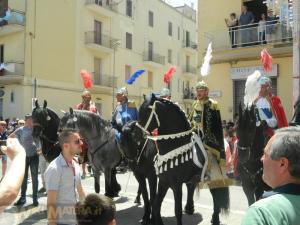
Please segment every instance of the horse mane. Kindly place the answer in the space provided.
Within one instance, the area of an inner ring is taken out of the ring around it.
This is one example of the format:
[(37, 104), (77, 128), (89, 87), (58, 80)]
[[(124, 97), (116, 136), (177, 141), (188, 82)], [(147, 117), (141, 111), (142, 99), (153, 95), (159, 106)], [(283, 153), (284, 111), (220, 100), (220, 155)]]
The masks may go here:
[(86, 128), (91, 128), (95, 127), (98, 130), (102, 129), (104, 127), (111, 127), (111, 123), (109, 121), (105, 120), (99, 115), (92, 112), (87, 111), (83, 110), (74, 110), (74, 114), (77, 119), (78, 117), (78, 123), (79, 123)]
[(156, 100), (169, 107), (176, 112), (181, 116), (181, 120), (184, 121), (186, 121), (186, 124), (190, 129), (191, 127), (190, 121), (187, 118), (187, 116), (184, 110), (177, 104), (169, 100), (162, 98), (157, 98)]

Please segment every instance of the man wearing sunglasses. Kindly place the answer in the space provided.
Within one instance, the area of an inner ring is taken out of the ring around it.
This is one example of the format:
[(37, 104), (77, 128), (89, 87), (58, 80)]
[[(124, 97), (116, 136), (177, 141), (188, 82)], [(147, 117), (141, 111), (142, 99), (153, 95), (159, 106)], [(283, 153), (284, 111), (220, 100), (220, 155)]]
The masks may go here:
[(76, 224), (75, 205), (78, 201), (84, 199), (85, 195), (81, 182), (80, 173), (80, 168), (78, 162), (74, 158), (81, 150), (82, 140), (78, 132), (74, 130), (63, 130), (59, 136), (59, 142), (62, 152), (57, 158), (50, 163), (45, 173), (45, 178), (47, 193), (48, 225), (54, 224), (59, 225), (67, 225)]

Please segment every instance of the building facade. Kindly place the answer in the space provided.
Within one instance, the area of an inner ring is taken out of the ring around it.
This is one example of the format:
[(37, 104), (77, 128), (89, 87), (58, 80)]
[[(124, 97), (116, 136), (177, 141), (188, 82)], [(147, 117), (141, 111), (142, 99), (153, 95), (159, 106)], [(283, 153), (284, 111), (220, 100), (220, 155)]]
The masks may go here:
[[(238, 111), (238, 105), (243, 102), (244, 88), (247, 77), (257, 69), (262, 71), (265, 75), (270, 77), (272, 81), (272, 92), (280, 97), (288, 118), (291, 118), (293, 110), (293, 53), (292, 22), (293, 16), (292, 12), (293, 0), (266, 1), (260, 0), (233, 0), (229, 1), (223, 0), (214, 0), (210, 1), (199, 1), (198, 8), (198, 19), (199, 65), (209, 42), (212, 42), (213, 50), (213, 54), (211, 74), (205, 78), (216, 99), (220, 104), (222, 118), (228, 120), (232, 120)], [(262, 64), (260, 58), (260, 53), (265, 47), (273, 57), (273, 70), (267, 73), (263, 72)], [(253, 15), (253, 20), (251, 24), (242, 25), (240, 18), (242, 5), (246, 5), (248, 9)], [(229, 18), (231, 13), (235, 13), (239, 23), (237, 27), (226, 27), (225, 18)], [(264, 14), (268, 21), (262, 21), (262, 14)]]
[[(83, 86), (80, 74), (80, 69), (86, 69), (93, 75), (94, 85), (91, 90), (93, 99), (104, 118), (109, 119), (115, 103), (115, 95), (117, 87), (128, 86), (129, 98), (135, 100), (138, 105), (143, 101), (143, 94), (158, 93), (164, 87), (163, 74), (172, 66), (176, 66), (177, 70), (172, 79), (170, 86), (172, 98), (188, 110), (192, 100), (191, 88), (197, 82), (197, 36), (196, 11), (187, 6), (175, 8), (160, 0), (126, 0), (122, 1), (106, 0), (81, 0), (77, 1), (67, 0), (24, 1), (14, 0), (1, 0), (2, 12), (2, 17), (6, 15), (7, 7), (11, 10), (12, 14), (8, 22), (0, 27), (0, 43), (2, 72), (0, 76), (0, 115), (4, 118), (21, 117), (32, 110), (32, 98), (37, 97), (41, 102), (46, 98), (50, 107), (59, 113), (60, 109), (66, 110), (80, 102)], [(127, 85), (126, 81), (132, 73), (141, 68), (147, 71), (132, 85)]]

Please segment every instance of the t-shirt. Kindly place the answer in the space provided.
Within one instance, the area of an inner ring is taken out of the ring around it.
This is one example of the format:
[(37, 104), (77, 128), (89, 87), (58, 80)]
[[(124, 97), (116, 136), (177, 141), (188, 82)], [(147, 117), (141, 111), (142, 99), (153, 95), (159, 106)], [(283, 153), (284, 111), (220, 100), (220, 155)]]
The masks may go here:
[(241, 225), (300, 225), (300, 195), (284, 194), (276, 194), (271, 196), (264, 199), (258, 201), (251, 205), (247, 211), (246, 215), (243, 219)]
[(80, 168), (78, 163), (74, 160), (72, 161), (72, 165), (68, 165), (62, 154), (61, 154), (50, 163), (44, 175), (45, 177), (45, 183), (47, 191), (52, 190), (57, 191), (56, 207), (58, 212), (57, 223), (68, 224), (76, 224), (76, 217), (74, 213), (74, 207), (79, 198), (77, 193), (76, 188), (81, 182), (80, 173)]
[(245, 12), (247, 13), (242, 13), (240, 16), (240, 24), (242, 25), (246, 25), (251, 23), (251, 22), (254, 18), (253, 13), (251, 12)]
[(41, 147), (41, 146), (39, 138), (34, 138), (32, 135), (32, 129), (26, 126), (25, 126), (18, 128), (15, 132), (15, 134), (17, 137), (20, 143), (24, 148), (26, 152), (26, 157), (30, 157), (38, 155), (37, 154), (37, 150), (42, 148)]

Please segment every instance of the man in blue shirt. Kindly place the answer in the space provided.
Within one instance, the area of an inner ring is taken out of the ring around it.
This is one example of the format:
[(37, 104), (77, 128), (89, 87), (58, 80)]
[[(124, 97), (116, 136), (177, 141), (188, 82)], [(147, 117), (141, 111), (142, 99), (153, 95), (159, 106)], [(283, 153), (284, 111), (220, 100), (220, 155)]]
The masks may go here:
[(39, 157), (38, 153), (41, 151), (41, 147), (40, 140), (33, 137), (32, 135), (33, 123), (32, 118), (30, 113), (25, 116), (25, 125), (19, 128), (8, 136), (14, 138), (16, 137), (24, 148), (26, 152), (26, 157), (25, 172), (23, 181), (21, 189), (21, 196), (19, 200), (15, 204), (15, 206), (23, 206), (26, 202), (26, 196), (27, 184), (29, 166), (31, 172), (33, 195), (32, 193), (33, 201), (33, 206), (38, 206), (38, 195), (37, 197), (38, 189), (38, 175)]
[(241, 13), (239, 22), (241, 27), (240, 26), (241, 32), (241, 42), (242, 46), (246, 46), (250, 45), (253, 40), (253, 28), (249, 25), (254, 23), (254, 16), (252, 12), (249, 12), (247, 6), (243, 5), (242, 8), (242, 13)]

